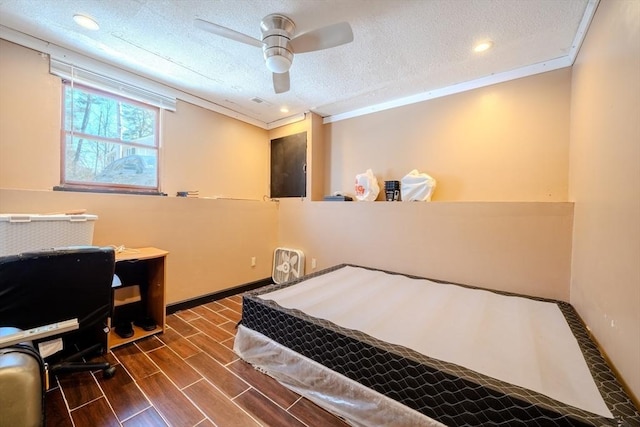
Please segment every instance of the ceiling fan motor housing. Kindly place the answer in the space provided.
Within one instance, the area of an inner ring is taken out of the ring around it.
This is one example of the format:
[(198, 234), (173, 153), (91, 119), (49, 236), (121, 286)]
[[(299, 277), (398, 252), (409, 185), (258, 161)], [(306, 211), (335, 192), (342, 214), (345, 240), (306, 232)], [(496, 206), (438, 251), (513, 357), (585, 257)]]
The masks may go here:
[(290, 40), (295, 31), (295, 25), (292, 20), (283, 15), (275, 14), (265, 16), (262, 21), (260, 27), (261, 27), (263, 46), (263, 54), (268, 68), (275, 73), (284, 73), (288, 71), (291, 66), (293, 59), (293, 51), (290, 44)]

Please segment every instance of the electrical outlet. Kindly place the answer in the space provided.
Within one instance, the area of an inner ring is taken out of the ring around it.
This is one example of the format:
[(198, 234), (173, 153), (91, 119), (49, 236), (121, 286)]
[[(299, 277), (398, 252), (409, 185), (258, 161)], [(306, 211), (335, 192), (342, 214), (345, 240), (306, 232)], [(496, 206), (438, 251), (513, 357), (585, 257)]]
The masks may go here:
[(251, 257), (251, 267), (255, 267), (256, 265), (256, 257), (254, 256), (255, 257)]
[(311, 267), (312, 269), (316, 269), (317, 265), (317, 262), (315, 258), (312, 258), (311, 261)]

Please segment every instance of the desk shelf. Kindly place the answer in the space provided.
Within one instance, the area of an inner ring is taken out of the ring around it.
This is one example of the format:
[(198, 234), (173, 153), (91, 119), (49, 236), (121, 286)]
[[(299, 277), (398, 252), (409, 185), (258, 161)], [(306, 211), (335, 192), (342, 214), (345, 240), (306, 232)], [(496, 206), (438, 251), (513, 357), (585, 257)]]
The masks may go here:
[[(155, 329), (150, 331), (146, 331), (133, 325), (134, 335), (127, 338), (123, 338), (116, 334), (114, 329), (111, 328), (111, 318), (109, 322), (111, 330), (108, 335), (108, 348), (110, 349), (156, 334), (164, 332), (166, 319), (165, 282), (166, 257), (168, 252), (163, 250), (151, 247), (145, 247), (143, 248), (128, 248), (123, 251), (116, 254), (116, 272), (118, 269), (118, 264), (123, 262), (144, 263), (146, 274), (146, 295), (142, 295), (142, 300), (146, 302), (146, 312), (153, 319), (157, 325)], [(128, 286), (124, 282), (122, 286)]]

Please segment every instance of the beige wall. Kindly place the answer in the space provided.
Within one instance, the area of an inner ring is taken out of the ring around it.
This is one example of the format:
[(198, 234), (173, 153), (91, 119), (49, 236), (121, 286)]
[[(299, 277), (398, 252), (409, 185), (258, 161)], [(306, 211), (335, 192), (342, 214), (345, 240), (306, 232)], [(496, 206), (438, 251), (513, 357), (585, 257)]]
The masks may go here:
[[(152, 245), (171, 252), (168, 265), (167, 303), (177, 302), (269, 277), (272, 252), (276, 246), (277, 226), (277, 204), (262, 201), (268, 190), (269, 141), (267, 131), (180, 101), (175, 112), (162, 112), (162, 122), (160, 176), (161, 187), (170, 197), (54, 192), (50, 189), (60, 183), (60, 146), (61, 80), (48, 74), (48, 57), (0, 39), (0, 212), (40, 213), (82, 209), (99, 216), (95, 229), (94, 243), (132, 247)], [(201, 196), (221, 196), (253, 200), (233, 200), (187, 199), (173, 197), (178, 190), (198, 190)], [(256, 256), (257, 266), (250, 268), (250, 259)]]
[[(441, 279), (568, 301), (573, 204), (566, 203), (568, 182), (568, 139), (571, 72), (565, 69), (379, 113), (325, 125), (321, 163), (312, 158), (313, 168), (326, 170), (322, 185), (325, 195), (342, 189), (352, 194), (355, 174), (372, 167), (382, 186), (385, 179), (398, 179), (414, 167), (431, 174), (439, 180), (434, 200), (459, 203), (367, 203), (311, 202), (298, 199), (280, 199), (279, 245), (303, 249), (306, 255), (306, 270), (310, 271), (312, 258), (317, 259), (317, 268), (348, 262)], [(270, 132), (270, 138), (312, 129), (312, 121), (308, 120)], [(314, 132), (314, 145), (319, 139)]]
[(268, 180), (269, 172), (269, 140), (265, 130), (184, 102), (179, 101), (177, 112), (163, 112), (162, 147), (162, 190), (170, 195), (175, 195), (177, 191), (198, 190), (201, 196), (242, 198), (262, 200), (264, 196), (269, 194)]
[[(161, 111), (161, 135), (160, 182), (161, 190), (173, 196), (180, 190), (198, 190), (201, 196), (213, 197), (218, 196), (260, 200), (268, 193), (269, 141), (267, 131), (179, 100), (176, 112)], [(60, 79), (49, 74), (48, 59), (31, 50), (0, 39), (0, 152), (0, 188), (49, 189), (60, 184), (60, 144), (61, 88)]]
[[(94, 245), (124, 245), (129, 248), (152, 246), (169, 251), (167, 266), (167, 300), (169, 304), (194, 298), (266, 278), (270, 276), (272, 252), (276, 246), (278, 215), (277, 204), (272, 202), (237, 200), (217, 200), (151, 196), (0, 189), (0, 212), (41, 213), (63, 211), (76, 208), (86, 208), (89, 213), (99, 215), (94, 227)], [(251, 267), (251, 257), (257, 257), (256, 267)]]
[(280, 210), (278, 243), (283, 246), (302, 249), (306, 257), (306, 271), (311, 272), (311, 259), (316, 257), (318, 269), (346, 262), (456, 282), (569, 301), (568, 289), (573, 205), (569, 203), (391, 203), (302, 202), (298, 199), (280, 201)]
[[(369, 166), (395, 177), (416, 166), (433, 174), (439, 181), (436, 200), (458, 200), (552, 202), (566, 200), (567, 119), (570, 71), (563, 70), (322, 127), (319, 117), (309, 113), (304, 121), (267, 132), (179, 101), (177, 113), (163, 113), (161, 184), (169, 194), (185, 189), (199, 189), (202, 195), (261, 199), (268, 189), (268, 140), (307, 130), (308, 134), (308, 192), (316, 201), (329, 192), (330, 183), (344, 178), (351, 185), (354, 174)], [(568, 230), (571, 226), (571, 206), (564, 203), (483, 203), (432, 205), (339, 205), (287, 199), (278, 203), (280, 214), (272, 228), (257, 235), (264, 246), (283, 244), (308, 249), (320, 267), (339, 262), (360, 262), (395, 270), (526, 293), (568, 299)], [(95, 242), (132, 245), (149, 242), (168, 250), (181, 244), (170, 239), (199, 235), (202, 224), (188, 219), (202, 209), (224, 206), (232, 219), (237, 205), (215, 205), (216, 201), (170, 200), (150, 200), (141, 196), (21, 193), (2, 192), (0, 211), (41, 212), (74, 208), (101, 209)], [(28, 132), (19, 148), (10, 144), (17, 131), (9, 126), (0, 128), (0, 156), (22, 166), (34, 156), (45, 165), (38, 150), (44, 146), (58, 147), (59, 89), (57, 97), (50, 98), (50, 92), (28, 92), (29, 97), (48, 108), (32, 112), (35, 122), (51, 123), (56, 135), (42, 139)], [(48, 75), (46, 63), (36, 52), (3, 42), (3, 78), (16, 79), (14, 73), (5, 69), (6, 57), (29, 71), (31, 80), (59, 86), (56, 79)], [(57, 158), (54, 177), (37, 173), (38, 186), (29, 181), (23, 168), (0, 174), (0, 188), (46, 189), (58, 183)], [(179, 301), (219, 289), (218, 285), (181, 287), (179, 279), (171, 278), (169, 302)], [(7, 91), (11, 96), (2, 101), (4, 121), (21, 122), (26, 112), (10, 109), (14, 101), (24, 94)], [(174, 277), (191, 277), (187, 271), (209, 270), (176, 260)], [(205, 243), (185, 237), (184, 249), (187, 253), (213, 250)], [(250, 259), (256, 251), (237, 248), (237, 252), (228, 252), (229, 259)], [(166, 232), (158, 242), (154, 229), (172, 227), (167, 224), (181, 224), (181, 233)], [(390, 234), (387, 223), (400, 224), (402, 232)], [(344, 222), (351, 225), (340, 234), (336, 235), (333, 228)], [(392, 258), (371, 248), (394, 248)], [(228, 286), (241, 283), (245, 276), (239, 274)], [(334, 244), (342, 239), (349, 241), (344, 250)], [(127, 217), (140, 205), (141, 217)], [(429, 262), (418, 261), (421, 253), (429, 253)], [(504, 270), (494, 273), (501, 260)], [(189, 258), (179, 250), (173, 256)], [(122, 216), (102, 213), (123, 211)], [(210, 239), (214, 230), (202, 233)], [(268, 210), (266, 224), (273, 220)], [(122, 235), (111, 231), (127, 229)], [(547, 267), (534, 274), (541, 264)]]
[(569, 114), (571, 70), (567, 68), (547, 73), (516, 80), (437, 99), (334, 123), (327, 126), (326, 156), (330, 172), (326, 186), (328, 192), (343, 191), (353, 194), (354, 176), (371, 167), (382, 186), (384, 180), (398, 180), (414, 168), (432, 175), (437, 181), (437, 187), (433, 197), (433, 201), (567, 201)]
[(601, 1), (574, 67), (572, 86), (570, 196), (575, 203), (571, 290), (571, 300), (635, 396), (636, 401), (640, 401), (640, 1), (607, 0)]
[(60, 79), (48, 74), (49, 66), (48, 56), (39, 53), (0, 39), (0, 188), (50, 189), (60, 183), (60, 162), (61, 90)]

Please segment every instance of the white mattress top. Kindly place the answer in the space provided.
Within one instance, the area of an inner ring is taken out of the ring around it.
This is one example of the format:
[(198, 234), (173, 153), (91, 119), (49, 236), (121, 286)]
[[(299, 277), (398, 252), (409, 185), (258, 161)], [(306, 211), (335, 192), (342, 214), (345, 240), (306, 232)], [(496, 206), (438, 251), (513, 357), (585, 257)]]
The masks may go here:
[(500, 380), (535, 391), (572, 406), (609, 418), (613, 418), (598, 390), (576, 341), (562, 313), (556, 304), (452, 285), (442, 285), (431, 281), (348, 266), (260, 296), (262, 299), (273, 300), (283, 307), (297, 309), (315, 317), (328, 320), (343, 327), (360, 331), (381, 340), (410, 348), (432, 358), (453, 363)]

